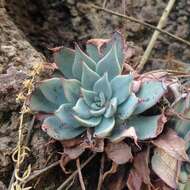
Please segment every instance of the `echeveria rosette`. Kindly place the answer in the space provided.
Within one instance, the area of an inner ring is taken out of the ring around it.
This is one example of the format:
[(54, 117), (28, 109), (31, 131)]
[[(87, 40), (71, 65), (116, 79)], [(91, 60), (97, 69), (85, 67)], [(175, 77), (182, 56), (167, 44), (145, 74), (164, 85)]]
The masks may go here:
[[(46, 118), (43, 123), (43, 127), (47, 130), (48, 135), (58, 140), (62, 140), (74, 138), (83, 133), (88, 127), (94, 130), (94, 136), (100, 138), (110, 138), (110, 140), (118, 139), (122, 134), (122, 130), (117, 126), (122, 122), (128, 122), (135, 126), (139, 127), (143, 124), (140, 121), (145, 118), (134, 116), (143, 112), (156, 104), (160, 97), (165, 93), (165, 89), (160, 81), (155, 80), (144, 82), (136, 95), (132, 90), (132, 86), (134, 79), (132, 74), (122, 75), (125, 54), (124, 51), (124, 42), (120, 33), (115, 32), (111, 40), (94, 39), (87, 42), (86, 54), (76, 45), (75, 51), (64, 47), (58, 49), (55, 53), (55, 61), (59, 71), (64, 77), (54, 78), (42, 82), (32, 95), (31, 100), (31, 109), (40, 112), (51, 113), (52, 115)], [(155, 125), (158, 120), (157, 117), (148, 118), (151, 123)]]

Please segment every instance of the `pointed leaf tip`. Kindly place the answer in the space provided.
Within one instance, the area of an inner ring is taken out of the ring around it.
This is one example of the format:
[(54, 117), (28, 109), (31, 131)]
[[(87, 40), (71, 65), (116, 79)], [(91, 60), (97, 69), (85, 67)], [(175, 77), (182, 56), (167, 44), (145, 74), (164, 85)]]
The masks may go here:
[(83, 63), (85, 63), (90, 69), (94, 71), (96, 67), (96, 64), (94, 60), (93, 60), (81, 50), (79, 46), (76, 44), (75, 56), (74, 63), (72, 68), (72, 72), (73, 76), (79, 80), (81, 80), (82, 75)]
[(115, 47), (113, 46), (109, 52), (97, 63), (96, 72), (101, 76), (106, 72), (108, 73), (108, 77), (110, 81), (111, 80), (118, 75), (121, 74), (121, 67), (120, 67), (116, 53)]
[(73, 76), (72, 71), (72, 67), (74, 63), (75, 53), (75, 51), (71, 49), (63, 47), (59, 47), (61, 48), (56, 49), (56, 51), (54, 51), (54, 59), (57, 66), (60, 72), (61, 71), (64, 75), (64, 76), (68, 78), (72, 78)]
[(81, 83), (83, 88), (88, 90), (92, 90), (95, 83), (99, 78), (100, 80), (100, 76), (97, 73), (92, 70), (84, 63), (83, 65), (83, 69), (82, 74)]
[(96, 82), (94, 85), (93, 90), (94, 91), (98, 94), (102, 93), (102, 91), (106, 99), (110, 99), (112, 97), (112, 93), (111, 86), (108, 79), (108, 75), (107, 73), (103, 73), (105, 74), (97, 81)]

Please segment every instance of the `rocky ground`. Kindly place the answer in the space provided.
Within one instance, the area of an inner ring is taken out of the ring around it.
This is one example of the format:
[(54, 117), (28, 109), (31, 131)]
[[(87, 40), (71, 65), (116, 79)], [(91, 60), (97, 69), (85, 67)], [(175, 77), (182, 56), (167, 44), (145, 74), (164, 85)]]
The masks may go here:
[[(123, 31), (127, 40), (130, 41), (130, 45), (135, 47), (138, 57), (131, 62), (137, 62), (145, 49), (151, 37), (152, 31), (149, 29), (139, 24), (124, 20), (115, 16), (89, 8), (89, 3), (95, 3), (102, 6), (103, 1), (99, 0), (24, 0), (6, 0), (4, 1), (0, 0), (0, 189), (4, 186), (8, 186), (13, 170), (13, 163), (11, 159), (11, 153), (16, 144), (17, 138), (19, 104), (15, 102), (16, 95), (21, 88), (23, 80), (26, 79), (28, 73), (33, 65), (40, 62), (44, 63), (53, 61), (51, 51), (47, 48), (50, 48), (62, 45), (73, 47), (74, 42), (78, 42), (82, 46), (87, 39), (94, 37), (103, 37), (107, 36), (115, 30), (119, 29)], [(160, 35), (159, 39), (156, 43), (149, 62), (146, 69), (165, 68), (172, 68), (176, 69), (176, 66), (184, 63), (190, 64), (190, 48), (166, 36)], [(156, 25), (168, 1), (164, 0), (126, 0), (126, 9), (123, 10), (122, 1), (111, 0), (107, 2), (106, 7), (115, 11), (122, 13), (125, 11), (126, 14), (135, 17), (151, 24)], [(44, 164), (48, 164), (56, 160), (59, 156), (55, 151), (60, 150), (60, 144), (47, 144), (49, 141), (42, 131), (36, 126), (33, 132), (30, 144), (32, 150), (31, 159), (33, 169), (39, 169), (44, 167)], [(169, 32), (190, 41), (190, 0), (177, 0), (164, 29)], [(59, 169), (55, 178), (62, 179), (59, 174)], [(50, 189), (55, 189), (55, 184), (51, 183)], [(25, 125), (27, 129), (30, 119), (28, 119)], [(36, 185), (36, 189), (44, 189), (40, 186)], [(52, 158), (47, 158), (52, 154)]]

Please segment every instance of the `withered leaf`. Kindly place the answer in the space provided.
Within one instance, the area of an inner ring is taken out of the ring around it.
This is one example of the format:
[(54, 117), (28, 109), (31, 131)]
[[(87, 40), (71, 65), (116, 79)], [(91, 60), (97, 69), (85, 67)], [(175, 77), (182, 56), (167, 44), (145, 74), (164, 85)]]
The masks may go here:
[(155, 180), (152, 185), (153, 185), (151, 189), (152, 190), (172, 190), (174, 189), (168, 186), (160, 179), (159, 180)]
[(106, 184), (107, 189), (110, 190), (119, 190), (123, 189), (126, 185), (127, 176), (126, 173), (126, 168), (124, 167), (119, 167), (117, 172), (116, 173), (111, 175), (108, 181), (108, 184)]
[(138, 146), (137, 140), (138, 138), (134, 127), (125, 128), (124, 124), (123, 126), (122, 124), (116, 131), (115, 129), (115, 133), (110, 137), (110, 141), (116, 143), (121, 141), (128, 137), (133, 139), (136, 145)]
[(178, 174), (180, 167), (181, 162), (176, 160), (176, 159), (167, 153), (163, 150), (159, 148), (157, 148), (154, 150), (154, 154), (151, 161), (152, 168), (155, 173), (169, 186), (175, 189), (177, 188)]
[(75, 159), (79, 157), (85, 150), (84, 148), (79, 145), (77, 146), (76, 146), (72, 148), (64, 148), (64, 153), (69, 156), (70, 159)]
[(102, 139), (94, 138), (90, 140), (86, 139), (85, 139), (81, 145), (83, 148), (88, 149), (89, 149), (94, 152), (103, 152), (104, 150), (104, 139)]
[(150, 179), (150, 170), (148, 165), (149, 159), (149, 151), (147, 150), (142, 152), (141, 152), (134, 157), (134, 164), (133, 164), (136, 171), (141, 178), (144, 183), (147, 184), (151, 184)]
[(72, 139), (69, 140), (65, 140), (61, 141), (62, 144), (64, 148), (69, 148), (77, 146), (81, 144), (84, 140), (84, 138), (80, 137)]
[(177, 134), (174, 130), (170, 129), (165, 133), (163, 134), (155, 140), (152, 141), (153, 144), (158, 147), (162, 149), (171, 156), (175, 158), (177, 160), (184, 161), (188, 161), (189, 159), (187, 154), (186, 153), (185, 141), (177, 135)]
[(131, 151), (131, 147), (126, 144), (127, 143), (121, 142), (116, 144), (112, 143), (108, 143), (106, 147), (105, 146), (105, 151), (109, 159), (110, 159), (116, 163), (119, 164), (124, 164), (128, 162), (133, 157)]
[(132, 169), (130, 172), (130, 173), (128, 177), (127, 184), (129, 190), (141, 190), (142, 183), (142, 179), (141, 178), (135, 169)]

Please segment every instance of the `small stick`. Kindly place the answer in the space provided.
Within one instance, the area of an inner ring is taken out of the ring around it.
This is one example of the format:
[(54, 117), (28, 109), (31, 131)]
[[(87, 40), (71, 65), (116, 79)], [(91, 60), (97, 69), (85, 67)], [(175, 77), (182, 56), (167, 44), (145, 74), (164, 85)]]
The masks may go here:
[[(77, 175), (78, 171), (79, 170), (75, 170), (61, 185), (57, 188), (57, 190), (61, 190)], [(85, 161), (81, 166), (81, 170), (96, 156), (96, 153), (95, 153)]]
[(26, 180), (25, 183), (27, 183), (35, 178), (39, 176), (50, 169), (58, 165), (59, 165), (59, 161), (57, 161), (52, 164), (38, 171), (37, 171)]
[(103, 179), (104, 167), (105, 156), (103, 155), (102, 154), (101, 163), (100, 170), (98, 184), (97, 190), (101, 190), (103, 182)]
[(102, 7), (105, 8), (107, 3), (107, 0), (104, 0)]
[[(138, 71), (141, 71), (146, 63), (155, 44), (156, 40), (157, 40), (160, 33), (160, 31), (156, 30), (155, 30), (149, 43), (140, 61), (140, 63), (137, 68)], [(169, 14), (175, 2), (175, 0), (169, 0), (169, 1), (161, 17), (157, 26), (158, 29), (162, 29), (165, 24)]]
[(117, 172), (118, 165), (114, 162), (112, 162), (112, 166), (111, 166), (110, 170), (109, 170), (103, 174), (103, 180), (105, 180), (105, 178), (109, 175), (114, 173)]
[(119, 17), (125, 18), (126, 19), (140, 24), (150, 28), (151, 29), (156, 30), (164, 34), (169, 36), (174, 39), (187, 45), (190, 47), (190, 42), (185, 40), (185, 39), (179, 37), (164, 30), (160, 29), (155, 26), (142, 21), (131, 16), (124, 15), (113, 11), (109, 9), (103, 8), (99, 6), (93, 4), (89, 5), (93, 8), (97, 9), (98, 10), (106, 12), (110, 14), (115, 15)]
[(78, 174), (79, 175), (79, 179), (81, 187), (82, 190), (86, 190), (83, 178), (80, 165), (80, 161), (78, 157), (76, 161), (76, 162)]
[(26, 138), (26, 142), (25, 140), (26, 143), (25, 143), (27, 147), (29, 145), (31, 137), (33, 127), (35, 120), (36, 116), (35, 118), (35, 114), (32, 118), (28, 131)]

